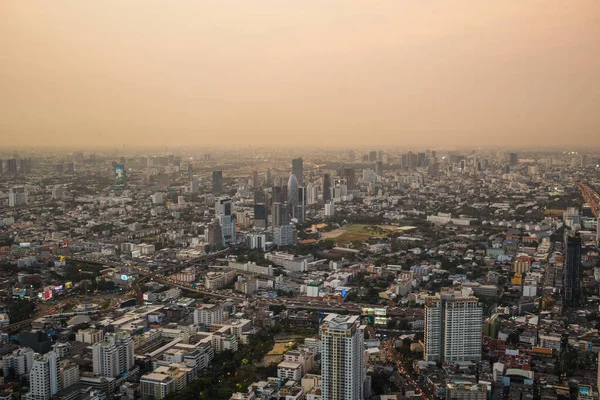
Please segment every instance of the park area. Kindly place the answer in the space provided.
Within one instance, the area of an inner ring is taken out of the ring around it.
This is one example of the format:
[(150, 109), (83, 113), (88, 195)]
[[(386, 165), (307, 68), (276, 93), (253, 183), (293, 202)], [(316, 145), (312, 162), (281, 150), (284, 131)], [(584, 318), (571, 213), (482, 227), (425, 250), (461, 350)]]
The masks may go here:
[(332, 239), (338, 243), (358, 241), (363, 241), (373, 237), (378, 238), (384, 237), (392, 233), (399, 233), (414, 229), (416, 227), (408, 226), (401, 227), (390, 225), (376, 225), (354, 224), (350, 224), (329, 232), (322, 233), (322, 239)]

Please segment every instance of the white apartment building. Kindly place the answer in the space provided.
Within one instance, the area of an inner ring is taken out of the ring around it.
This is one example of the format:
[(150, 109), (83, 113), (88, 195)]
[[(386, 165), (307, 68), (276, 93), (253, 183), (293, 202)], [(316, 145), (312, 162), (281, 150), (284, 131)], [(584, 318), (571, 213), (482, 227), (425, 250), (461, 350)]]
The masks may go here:
[(425, 342), (424, 357), (426, 361), (444, 362), (477, 361), (481, 360), (482, 334), (482, 321), (483, 309), (477, 298), (472, 296), (466, 297), (458, 297), (443, 295), (438, 295), (434, 297), (428, 297), (425, 301), (425, 311), (424, 326)]
[(24, 186), (18, 186), (10, 188), (9, 193), (9, 207), (15, 207), (28, 204), (28, 194)]
[(175, 385), (173, 377), (165, 374), (153, 373), (144, 375), (140, 379), (140, 386), (141, 396), (144, 400), (148, 398), (155, 400), (161, 400), (169, 394), (175, 391)]
[(106, 334), (103, 341), (96, 343), (92, 346), (93, 362), (93, 369), (94, 373), (107, 377), (116, 377), (130, 370), (134, 365), (134, 352), (133, 341), (129, 333), (124, 332), (120, 332), (115, 334), (109, 333)]
[(3, 362), (3, 377), (12, 377), (19, 378), (29, 374), (33, 364), (34, 356), (34, 351), (29, 348), (20, 348), (7, 355), (2, 358)]
[(193, 320), (195, 325), (202, 325), (209, 328), (214, 324), (223, 322), (223, 308), (221, 305), (211, 304), (202, 304), (197, 307), (194, 311), (194, 315)]
[(344, 316), (336, 314), (328, 314), (323, 320), (320, 327), (321, 334), (322, 396), (322, 400), (358, 400), (363, 399), (363, 384), (365, 379), (364, 364), (364, 326), (360, 326), (360, 316)]
[(33, 364), (30, 373), (30, 379), (29, 392), (24, 395), (25, 400), (48, 400), (58, 392), (61, 390), (58, 359), (57, 353), (50, 352), (44, 355), (36, 354), (34, 357)]
[(103, 333), (101, 330), (90, 328), (86, 329), (80, 330), (76, 332), (75, 339), (76, 341), (88, 344), (93, 344), (101, 341)]

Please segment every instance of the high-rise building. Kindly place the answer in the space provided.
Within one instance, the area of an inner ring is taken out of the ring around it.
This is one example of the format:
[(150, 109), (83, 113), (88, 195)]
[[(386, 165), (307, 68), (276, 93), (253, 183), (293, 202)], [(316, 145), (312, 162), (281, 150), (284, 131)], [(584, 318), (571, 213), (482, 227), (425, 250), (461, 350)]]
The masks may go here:
[(307, 194), (307, 199), (306, 204), (309, 205), (316, 204), (318, 199), (318, 187), (314, 185), (309, 183), (306, 188)]
[(518, 163), (518, 157), (517, 153), (513, 152), (512, 152), (510, 153), (509, 154), (509, 165), (512, 167), (516, 166)]
[(134, 359), (133, 342), (129, 333), (123, 332), (117, 333), (109, 333), (105, 334), (104, 340), (100, 342), (96, 343), (92, 346), (93, 364), (93, 369), (94, 373), (107, 377), (116, 377), (128, 372), (134, 365)]
[(566, 241), (566, 252), (564, 274), (564, 285), (565, 289), (563, 302), (565, 306), (569, 307), (581, 305), (582, 300), (582, 292), (581, 281), (582, 277), (581, 258), (581, 247), (582, 243), (580, 237), (577, 233), (575, 236), (567, 236)]
[(75, 173), (75, 164), (72, 162), (67, 164), (67, 171), (70, 175), (71, 174)]
[(370, 151), (369, 153), (369, 157), (368, 161), (371, 162), (375, 162), (377, 159), (377, 151)]
[(355, 190), (356, 188), (356, 180), (355, 169), (353, 168), (344, 168), (343, 175), (346, 178), (348, 190)]
[(265, 185), (268, 186), (272, 184), (272, 174), (271, 169), (267, 169), (265, 172), (265, 178), (264, 176), (265, 181)]
[(277, 202), (273, 202), (271, 210), (271, 217), (272, 223), (271, 221), (273, 227), (278, 227), (284, 225), (288, 223), (287, 210), (287, 203)]
[(34, 355), (33, 364), (30, 371), (29, 379), (30, 383), (29, 388), (29, 392), (24, 395), (25, 400), (48, 400), (58, 392), (61, 390), (61, 386), (59, 368), (58, 357), (56, 353), (52, 351), (44, 355), (38, 354)]
[(382, 161), (377, 161), (375, 165), (375, 174), (378, 176), (383, 176), (383, 165)]
[(212, 186), (213, 194), (216, 195), (222, 194), (221, 193), (223, 189), (222, 184), (222, 172), (221, 170), (217, 170), (212, 172)]
[(193, 166), (190, 162), (188, 165), (188, 183), (191, 183), (193, 180)]
[(292, 175), (295, 175), (297, 182), (298, 186), (303, 186), (303, 159), (301, 158), (295, 158), (297, 159), (292, 159)]
[(17, 174), (17, 160), (15, 159), (8, 159), (6, 163), (6, 167), (8, 175), (9, 174)]
[(424, 329), (425, 341), (424, 357), (426, 361), (449, 363), (464, 361), (477, 361), (481, 360), (482, 342), (482, 323), (483, 309), (481, 304), (476, 297), (458, 297), (443, 295), (426, 298), (425, 305)]
[(597, 229), (596, 239), (597, 247), (599, 247), (600, 249), (600, 215), (597, 220), (597, 225), (596, 229)]
[(298, 195), (297, 197), (298, 201), (296, 206), (296, 210), (294, 213), (294, 215), (297, 219), (299, 223), (305, 222), (305, 218), (307, 199), (307, 189), (301, 186), (298, 190)]
[(424, 153), (420, 152), (422, 153), (417, 153), (417, 165), (418, 167), (422, 167), (426, 166), (426, 153)]
[(334, 314), (327, 314), (320, 324), (321, 348), (322, 400), (363, 400), (363, 386), (365, 379), (364, 358), (364, 326), (360, 326), (360, 316), (349, 316)]
[(3, 364), (3, 376), (6, 378), (10, 377), (19, 378), (29, 374), (33, 364), (34, 356), (34, 350), (24, 347), (16, 350), (10, 354), (6, 355), (2, 358)]
[(329, 174), (324, 174), (322, 180), (323, 199), (325, 203), (326, 203), (331, 200), (331, 179)]
[(122, 186), (126, 185), (126, 175), (125, 168), (124, 164), (116, 164), (115, 167), (115, 186)]
[(252, 187), (256, 189), (257, 188), (260, 186), (259, 179), (259, 175), (257, 170), (253, 170), (252, 179)]
[(292, 218), (297, 218), (296, 211), (297, 213), (298, 199), (298, 189), (299, 185), (296, 177), (293, 173), (289, 179), (287, 189), (288, 187), (287, 194), (287, 200), (290, 206), (291, 210), (290, 209)]
[(9, 207), (17, 207), (23, 205), (28, 205), (28, 194), (24, 186), (18, 186), (10, 188), (9, 195)]
[(0, 159), (0, 174), (4, 173), (3, 172), (3, 161), (4, 160)]
[(230, 244), (235, 242), (236, 238), (236, 222), (232, 218), (232, 203), (231, 198), (227, 197), (221, 198), (215, 198), (215, 214), (220, 223), (222, 238), (222, 245), (227, 246)]
[(258, 203), (254, 205), (254, 216), (253, 223), (256, 228), (266, 228), (267, 226), (267, 222), (268, 218), (267, 213), (267, 208), (266, 204), (262, 203)]
[(223, 244), (221, 226), (219, 220), (214, 220), (207, 225), (205, 235), (207, 243), (211, 250), (218, 250), (222, 248)]
[(62, 186), (57, 186), (52, 189), (52, 199), (55, 200), (62, 200), (64, 196), (64, 187)]

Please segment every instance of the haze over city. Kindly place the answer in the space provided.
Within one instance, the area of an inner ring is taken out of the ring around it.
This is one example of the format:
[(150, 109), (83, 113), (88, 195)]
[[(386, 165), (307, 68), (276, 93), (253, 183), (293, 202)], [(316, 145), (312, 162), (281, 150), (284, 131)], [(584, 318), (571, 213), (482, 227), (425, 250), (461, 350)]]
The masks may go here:
[(407, 1), (228, 1), (93, 1), (65, 0), (60, 2), (7, 0), (1, 2), (0, 53), (0, 135), (3, 149), (31, 146), (259, 146), (309, 147), (314, 146), (483, 146), (558, 147), (566, 145), (591, 147), (600, 146), (600, 4), (597, 0), (565, 1)]

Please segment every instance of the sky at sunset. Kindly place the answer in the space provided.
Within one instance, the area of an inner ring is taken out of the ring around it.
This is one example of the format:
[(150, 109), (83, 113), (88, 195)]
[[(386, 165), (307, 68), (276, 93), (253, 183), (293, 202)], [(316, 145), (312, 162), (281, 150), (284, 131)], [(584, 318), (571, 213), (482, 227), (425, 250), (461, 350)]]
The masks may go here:
[(557, 146), (600, 147), (600, 0), (268, 0), (1, 0), (0, 5), (0, 147), (38, 146), (145, 146), (149, 145), (192, 146), (387, 146), (427, 147), (442, 146)]

